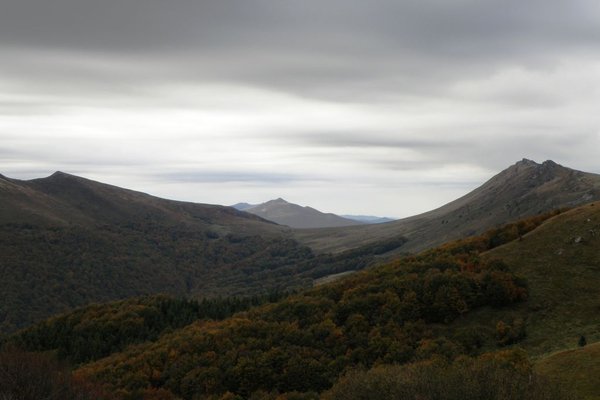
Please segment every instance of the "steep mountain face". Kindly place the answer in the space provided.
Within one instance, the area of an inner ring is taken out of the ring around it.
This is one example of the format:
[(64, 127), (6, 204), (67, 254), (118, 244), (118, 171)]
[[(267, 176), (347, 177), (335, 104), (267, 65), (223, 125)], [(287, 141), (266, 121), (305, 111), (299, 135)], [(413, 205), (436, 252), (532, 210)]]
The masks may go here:
[(309, 228), (338, 227), (343, 227), (363, 224), (358, 221), (341, 217), (331, 213), (323, 213), (311, 207), (304, 207), (296, 204), (290, 203), (280, 198), (257, 205), (249, 205), (245, 203), (236, 204), (238, 210), (241, 204), (242, 209), (247, 212), (277, 223), (278, 224), (300, 229)]
[(402, 247), (402, 251), (415, 252), (451, 240), (480, 233), (487, 229), (518, 219), (562, 207), (571, 207), (600, 199), (600, 175), (582, 172), (567, 168), (550, 161), (539, 164), (533, 161), (524, 159), (495, 176), (478, 188), (464, 196), (435, 210), (415, 216), (384, 224), (359, 226), (340, 229), (327, 229), (303, 231), (296, 232), (296, 237), (301, 241), (317, 251), (340, 251), (373, 240), (378, 240), (393, 235), (402, 235), (410, 240)]

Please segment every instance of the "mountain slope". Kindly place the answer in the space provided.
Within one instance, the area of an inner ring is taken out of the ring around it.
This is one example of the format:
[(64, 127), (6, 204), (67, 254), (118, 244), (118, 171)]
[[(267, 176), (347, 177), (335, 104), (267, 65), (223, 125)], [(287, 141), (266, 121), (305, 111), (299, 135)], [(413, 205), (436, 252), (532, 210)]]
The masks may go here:
[[(600, 205), (581, 207), (545, 220), (537, 217), (491, 231), (480, 237), (453, 242), (429, 251), (355, 274), (343, 280), (240, 314), (221, 322), (198, 322), (162, 337), (158, 341), (128, 348), (124, 352), (85, 366), (78, 373), (99, 379), (111, 390), (123, 389), (131, 392), (162, 388), (186, 399), (212, 395), (217, 398), (228, 391), (244, 397), (275, 389), (281, 393), (294, 391), (308, 393), (325, 391), (345, 372), (359, 365), (366, 367), (408, 363), (435, 358), (433, 365), (466, 354), (474, 355), (518, 344), (535, 356), (543, 355), (549, 349), (558, 346), (573, 347), (567, 338), (576, 341), (581, 333), (591, 341), (600, 339), (598, 308), (600, 271), (598, 259), (600, 240), (590, 232), (600, 220)], [(504, 351), (498, 354), (499, 360), (515, 362), (525, 371), (525, 379), (532, 379), (522, 352)], [(553, 265), (547, 265), (549, 248), (562, 248), (572, 244), (573, 249), (565, 252), (566, 257)], [(588, 246), (581, 258), (577, 257), (578, 246)], [(570, 272), (573, 283), (560, 284)], [(581, 240), (572, 240), (571, 234), (583, 235)]]
[(517, 241), (490, 251), (485, 258), (500, 258), (509, 264), (516, 273), (527, 278), (530, 283), (529, 298), (526, 308), (517, 312), (526, 319), (529, 331), (523, 345), (540, 355), (562, 349), (575, 347), (581, 335), (586, 336), (589, 342), (600, 341), (600, 228), (600, 203), (596, 202), (576, 208), (555, 217), (534, 231), (524, 236), (521, 241)]
[[(468, 312), (485, 306), (505, 307), (523, 300), (526, 294), (524, 286), (511, 273), (497, 270), (496, 264), (479, 264), (471, 271), (462, 270), (460, 263), (447, 263), (444, 272), (436, 267), (441, 260), (423, 260), (419, 259), (362, 272), (334, 285), (329, 285), (217, 322), (200, 321), (167, 335), (152, 343), (142, 344), (83, 367), (78, 373), (104, 381), (110, 391), (127, 390), (131, 393), (152, 385), (165, 389), (182, 398), (218, 398), (228, 391), (245, 398), (258, 397), (256, 392), (276, 390), (283, 392), (320, 392), (329, 388), (342, 373), (360, 364), (367, 367), (384, 363), (405, 363), (435, 356), (453, 358), (462, 352), (459, 342), (429, 331), (438, 324), (445, 324)], [(495, 290), (497, 284), (508, 290), (500, 294)]]
[(241, 203), (236, 205), (245, 211), (261, 217), (279, 224), (301, 229), (306, 228), (341, 227), (363, 224), (358, 221), (341, 217), (331, 213), (323, 213), (313, 208), (307, 206), (303, 207), (286, 201), (280, 198), (257, 205), (249, 205), (245, 203)]
[(524, 159), (495, 176), (478, 188), (456, 200), (430, 212), (388, 223), (341, 228), (302, 230), (295, 233), (296, 238), (316, 251), (330, 252), (347, 249), (369, 240), (377, 240), (393, 235), (402, 235), (409, 240), (401, 250), (412, 252), (419, 251), (455, 239), (480, 233), (490, 228), (504, 224), (510, 221), (562, 207), (571, 207), (600, 199), (600, 175), (573, 170), (549, 161), (540, 164)]
[(310, 284), (310, 278), (294, 279), (295, 265), (311, 256), (310, 251), (289, 238), (288, 229), (228, 207), (170, 201), (58, 172), (47, 178), (22, 181), (0, 177), (0, 272), (0, 331), (10, 331), (46, 317), (89, 303), (157, 293), (202, 296), (255, 293), (279, 287), (305, 286)]
[(12, 179), (0, 176), (0, 200), (2, 204), (0, 223), (40, 223), (46, 225), (59, 225), (66, 226), (74, 223), (84, 226), (112, 223), (162, 223), (170, 225), (181, 225), (200, 227), (222, 227), (222, 233), (239, 232), (265, 233), (276, 235), (285, 230), (267, 223), (263, 220), (227, 207), (221, 206), (165, 200), (142, 193), (97, 182), (61, 172), (57, 172), (49, 177), (24, 181)]
[(191, 297), (244, 296), (311, 286), (313, 280), (330, 274), (363, 268), (374, 262), (379, 253), (399, 247), (405, 240), (397, 237), (368, 247), (360, 246), (349, 252), (330, 257), (326, 255), (315, 256), (310, 249), (297, 243), (291, 236), (290, 229), (229, 207), (171, 201), (58, 172), (47, 178), (23, 181), (0, 177), (0, 255), (0, 332), (10, 332), (52, 315), (91, 303), (159, 293)]

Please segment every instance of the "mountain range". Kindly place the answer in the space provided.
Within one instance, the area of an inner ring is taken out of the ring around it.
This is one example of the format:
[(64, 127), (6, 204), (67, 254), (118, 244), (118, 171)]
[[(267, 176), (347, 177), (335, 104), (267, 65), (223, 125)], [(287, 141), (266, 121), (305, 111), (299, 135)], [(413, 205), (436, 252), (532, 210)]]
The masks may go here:
[[(0, 390), (20, 391), (54, 380), (88, 396), (81, 399), (235, 399), (292, 400), (389, 398), (564, 400), (574, 398), (597, 400), (599, 320), (600, 176), (566, 168), (550, 161), (540, 164), (524, 159), (496, 175), (473, 192), (428, 213), (388, 223), (312, 229), (294, 229), (230, 207), (167, 200), (59, 172), (47, 178), (25, 181), (0, 177)], [(53, 355), (76, 366), (72, 372), (47, 361)]]
[[(46, 178), (23, 181), (0, 176), (0, 251), (2, 258), (0, 273), (0, 331), (9, 332), (54, 314), (90, 303), (159, 293), (200, 298), (233, 295), (241, 296), (309, 287), (315, 280), (367, 267), (398, 255), (417, 252), (454, 239), (470, 236), (523, 217), (534, 216), (557, 208), (570, 207), (600, 199), (600, 176), (573, 170), (549, 161), (540, 164), (524, 159), (503, 171), (469, 194), (442, 207), (424, 214), (388, 223), (313, 229), (294, 229), (268, 221), (256, 215), (229, 207), (166, 200), (59, 172)], [(295, 207), (282, 200), (275, 200), (284, 209)]]

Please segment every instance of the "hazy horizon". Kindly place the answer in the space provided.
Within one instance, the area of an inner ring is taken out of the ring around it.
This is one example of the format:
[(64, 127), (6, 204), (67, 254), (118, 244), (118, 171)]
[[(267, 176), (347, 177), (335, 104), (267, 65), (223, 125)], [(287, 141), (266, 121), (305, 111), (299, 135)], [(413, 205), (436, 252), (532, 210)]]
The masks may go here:
[(548, 159), (574, 169), (600, 173), (600, 113), (600, 3), (589, 1), (530, 2), (461, 0), (456, 2), (422, 1), (272, 1), (107, 0), (102, 2), (7, 0), (0, 14), (0, 174), (25, 180), (47, 176), (57, 170), (167, 198), (213, 204), (258, 203), (280, 197), (292, 202), (339, 214), (365, 214), (399, 218), (427, 211), (460, 197), (524, 157), (540, 163)]

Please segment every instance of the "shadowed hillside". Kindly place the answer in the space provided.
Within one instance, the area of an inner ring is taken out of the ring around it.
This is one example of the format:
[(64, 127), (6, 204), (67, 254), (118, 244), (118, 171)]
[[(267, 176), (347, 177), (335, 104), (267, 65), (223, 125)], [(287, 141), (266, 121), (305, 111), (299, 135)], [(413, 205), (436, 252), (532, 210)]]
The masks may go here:
[(582, 172), (567, 168), (550, 161), (540, 164), (524, 159), (495, 176), (478, 188), (466, 195), (438, 209), (419, 215), (384, 224), (312, 230), (297, 230), (294, 235), (302, 242), (316, 251), (339, 251), (370, 240), (378, 240), (391, 235), (402, 235), (409, 240), (400, 250), (408, 252), (416, 252), (448, 241), (481, 233), (486, 230), (520, 218), (534, 215), (562, 207), (571, 207), (600, 199), (600, 175)]
[[(570, 379), (561, 380), (562, 387), (535, 376), (525, 352), (513, 348), (519, 346), (540, 361), (537, 370), (551, 378), (567, 363), (544, 358), (549, 351), (574, 347), (582, 334), (591, 342), (599, 340), (599, 252), (600, 207), (594, 202), (563, 213), (553, 212), (512, 223), (477, 236), (448, 243), (415, 256), (406, 257), (352, 275), (344, 279), (243, 312), (221, 321), (197, 321), (184, 328), (165, 333), (156, 340), (128, 347), (105, 358), (82, 366), (74, 374), (79, 378), (96, 382), (119, 397), (139, 399), (159, 391), (167, 398), (227, 398), (284, 399), (317, 399), (320, 392), (329, 398), (370, 399), (385, 398), (383, 393), (406, 393), (412, 398), (427, 395), (434, 399), (571, 399), (569, 392), (590, 393), (591, 384), (580, 391)], [(61, 344), (60, 335), (44, 347), (37, 348), (56, 319), (32, 328), (19, 336), (30, 349), (50, 350)], [(94, 322), (90, 311), (82, 313), (100, 331), (114, 328), (105, 321)], [(69, 330), (68, 334), (83, 341), (77, 346), (87, 348), (85, 340), (91, 340), (79, 330)], [(135, 315), (122, 319), (122, 333), (138, 322)], [(370, 381), (377, 389), (376, 396), (363, 389)], [(68, 320), (79, 315), (75, 313), (61, 318)]]
[(291, 239), (290, 229), (229, 207), (172, 201), (58, 172), (47, 178), (22, 181), (0, 177), (0, 293), (0, 331), (9, 332), (54, 314), (93, 302), (106, 301), (160, 293), (191, 297), (246, 296), (277, 290), (283, 291), (312, 286), (313, 280), (330, 274), (363, 268), (372, 263), (377, 255), (400, 246), (404, 241), (398, 237), (367, 247), (363, 246), (335, 256), (315, 256), (310, 249)]
[[(577, 263), (565, 259), (560, 270), (540, 270), (536, 260), (544, 260), (544, 249), (537, 246), (538, 240), (552, 247), (564, 242), (552, 234), (571, 226), (585, 216), (582, 222), (598, 217), (600, 208), (588, 205), (563, 214), (554, 213), (517, 222), (474, 238), (461, 240), (406, 258), (355, 274), (342, 280), (215, 323), (196, 323), (160, 339), (85, 366), (79, 372), (85, 377), (99, 379), (111, 389), (121, 388), (131, 393), (150, 389), (165, 389), (184, 399), (200, 396), (220, 395), (228, 391), (246, 397), (258, 393), (276, 389), (280, 392), (303, 392), (307, 398), (334, 385), (331, 393), (348, 393), (349, 383), (338, 379), (345, 374), (368, 380), (368, 375), (352, 375), (353, 368), (359, 365), (385, 375), (389, 364), (407, 364), (419, 369), (425, 359), (440, 382), (434, 382), (414, 371), (413, 379), (423, 380), (424, 389), (414, 388), (410, 390), (456, 390), (455, 399), (470, 390), (474, 390), (473, 398), (478, 398), (498, 373), (488, 365), (455, 379), (464, 380), (459, 389), (436, 374), (459, 374), (468, 365), (462, 357), (521, 345), (534, 356), (540, 356), (548, 348), (571, 344), (561, 341), (578, 331), (594, 340), (594, 329), (600, 322), (597, 314), (590, 313), (597, 305), (600, 294), (597, 284), (599, 271), (594, 267), (586, 277), (587, 291), (577, 301), (582, 312), (568, 313), (559, 303), (574, 294), (570, 285), (558, 286), (543, 298), (557, 298), (557, 303), (548, 303), (540, 315), (538, 292), (546, 292), (546, 280), (562, 279), (563, 273), (577, 269)], [(500, 379), (491, 390), (516, 390), (510, 398), (537, 398), (533, 393), (516, 395), (519, 388), (501, 386), (510, 382), (532, 382), (530, 372)], [(519, 363), (521, 371), (530, 371), (520, 352), (490, 356)], [(519, 261), (508, 256), (516, 246), (531, 247)], [(598, 254), (599, 242), (587, 240), (587, 245)], [(560, 326), (544, 316), (560, 315)], [(477, 377), (482, 372), (481, 381), (468, 381), (469, 374)], [(521, 267), (528, 260), (534, 265), (529, 270)], [(355, 393), (346, 398), (377, 398), (359, 396)], [(395, 390), (402, 391), (402, 382), (398, 382)], [(141, 376), (130, 371), (146, 370)], [(551, 388), (548, 384), (540, 383), (540, 388)], [(557, 394), (557, 398), (570, 398), (565, 394)], [(580, 326), (583, 314), (588, 319)], [(505, 251), (506, 259), (498, 258)], [(360, 391), (360, 384), (352, 390)]]

